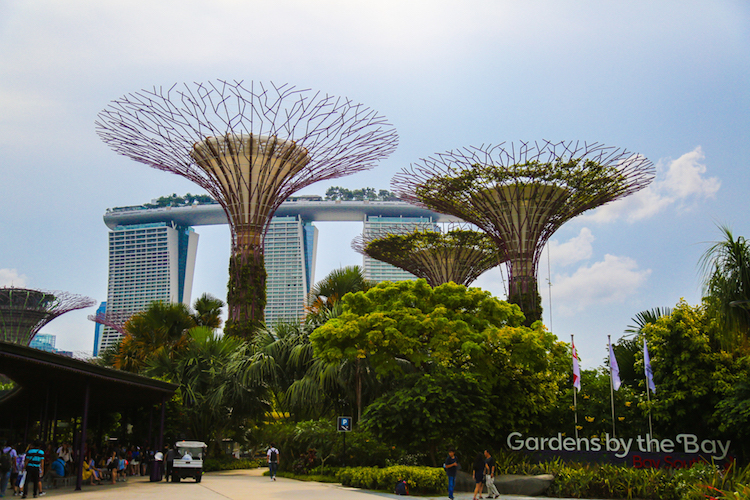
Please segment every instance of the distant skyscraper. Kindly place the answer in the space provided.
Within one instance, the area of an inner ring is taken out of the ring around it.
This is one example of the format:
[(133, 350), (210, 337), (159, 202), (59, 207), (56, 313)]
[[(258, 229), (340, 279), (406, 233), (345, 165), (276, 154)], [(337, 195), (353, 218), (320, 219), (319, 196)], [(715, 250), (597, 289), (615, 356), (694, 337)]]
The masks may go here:
[[(145, 310), (152, 301), (190, 304), (192, 284), (199, 235), (190, 227), (159, 222), (155, 223), (117, 226), (109, 234), (109, 280), (106, 307), (110, 314), (132, 314)], [(104, 327), (94, 349), (98, 353), (116, 343), (120, 337), (120, 333), (109, 327)]]
[[(110, 248), (108, 299), (96, 312), (103, 317), (105, 312), (112, 322), (118, 324), (130, 315), (145, 309), (153, 300), (190, 303), (190, 299), (198, 236), (191, 228), (196, 225), (227, 224), (226, 214), (218, 203), (192, 203), (182, 206), (133, 206), (108, 209), (103, 219), (111, 230), (109, 234)], [(264, 239), (267, 297), (264, 322), (271, 327), (280, 320), (295, 321), (304, 319), (307, 295), (315, 281), (315, 266), (318, 232), (313, 221), (365, 221), (365, 230), (378, 231), (390, 228), (391, 233), (401, 230), (409, 232), (416, 227), (431, 229), (436, 221), (450, 222), (456, 219), (396, 201), (381, 202), (359, 201), (324, 201), (318, 196), (293, 196), (276, 211)], [(365, 267), (370, 269), (370, 278), (378, 281), (415, 279), (412, 275), (390, 265), (376, 261), (366, 262)], [(115, 343), (121, 334), (110, 327), (96, 325), (94, 355)]]
[[(95, 336), (94, 341), (93, 356), (95, 357), (99, 355), (99, 350), (100, 340), (102, 336), (104, 325), (95, 322)], [(97, 316), (106, 314), (106, 302), (101, 302), (100, 306), (97, 309), (96, 314)]]
[(32, 340), (29, 345), (29, 347), (50, 352), (56, 352), (56, 336), (49, 334), (44, 334), (38, 333)]
[(280, 320), (287, 321), (301, 320), (304, 316), (304, 307), (314, 276), (318, 229), (308, 221), (302, 221), (299, 216), (273, 217), (265, 238), (265, 263), (267, 274), (267, 302), (265, 310), (265, 323), (271, 327)]
[[(433, 230), (434, 224), (432, 217), (396, 217), (366, 216), (364, 223), (364, 230), (363, 234), (365, 238), (377, 237), (377, 235), (408, 233), (412, 232), (417, 228), (427, 230)], [(364, 255), (363, 263), (365, 278), (376, 282), (389, 281), (404, 281), (417, 279), (414, 275), (397, 267)]]

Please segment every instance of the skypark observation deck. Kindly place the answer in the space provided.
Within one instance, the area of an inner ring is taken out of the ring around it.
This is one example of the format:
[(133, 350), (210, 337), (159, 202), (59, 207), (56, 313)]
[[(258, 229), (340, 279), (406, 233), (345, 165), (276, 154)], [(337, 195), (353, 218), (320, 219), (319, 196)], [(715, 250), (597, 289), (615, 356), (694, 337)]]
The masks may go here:
[[(146, 206), (137, 206), (108, 209), (103, 220), (111, 230), (109, 234), (109, 275), (106, 313), (116, 317), (127, 317), (146, 308), (151, 301), (158, 300), (190, 304), (193, 275), (197, 256), (198, 235), (192, 226), (228, 224), (226, 214), (219, 204), (195, 204), (186, 206), (154, 208)], [(362, 222), (364, 235), (434, 227), (434, 223), (459, 222), (455, 217), (437, 213), (399, 201), (324, 201), (316, 197), (296, 197), (284, 202), (274, 216), (264, 240), (267, 284), (266, 324), (272, 325), (281, 320), (296, 320), (303, 317), (307, 296), (315, 278), (318, 229), (312, 223), (316, 221)], [(363, 263), (365, 278), (375, 281), (414, 279), (413, 275), (385, 263), (365, 257)], [(116, 342), (121, 334), (107, 326), (96, 338), (94, 349), (95, 354)]]
[[(365, 221), (370, 217), (407, 218), (424, 218), (436, 223), (447, 222), (461, 222), (461, 220), (453, 216), (438, 213), (400, 201), (332, 201), (288, 200), (281, 205), (273, 217), (297, 217), (303, 221)], [(164, 222), (182, 226), (218, 225), (228, 223), (226, 215), (220, 204), (198, 204), (182, 207), (148, 208), (141, 206), (108, 209), (104, 216), (104, 222), (111, 230), (120, 225), (132, 225)]]

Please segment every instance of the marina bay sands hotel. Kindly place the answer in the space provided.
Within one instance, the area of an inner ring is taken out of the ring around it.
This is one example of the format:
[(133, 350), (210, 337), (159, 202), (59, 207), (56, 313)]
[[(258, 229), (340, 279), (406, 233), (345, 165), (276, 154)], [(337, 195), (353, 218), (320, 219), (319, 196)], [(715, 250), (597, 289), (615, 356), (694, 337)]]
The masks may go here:
[[(144, 310), (151, 301), (180, 302), (190, 305), (192, 284), (199, 238), (193, 226), (227, 224), (226, 214), (217, 203), (202, 203), (184, 206), (155, 208), (145, 205), (108, 209), (103, 219), (109, 229), (109, 271), (107, 301), (98, 312), (106, 312), (123, 317)], [(434, 227), (435, 223), (458, 221), (453, 217), (437, 213), (399, 201), (325, 201), (319, 196), (295, 196), (285, 201), (276, 212), (265, 238), (265, 262), (267, 273), (267, 304), (265, 312), (266, 324), (272, 325), (281, 320), (297, 320), (303, 318), (306, 299), (315, 278), (315, 265), (318, 231), (313, 221), (362, 221), (364, 235)], [(364, 256), (363, 266), (366, 278), (375, 281), (414, 279), (413, 275), (385, 263)], [(98, 325), (95, 336), (94, 355), (116, 342), (121, 335), (113, 329)]]

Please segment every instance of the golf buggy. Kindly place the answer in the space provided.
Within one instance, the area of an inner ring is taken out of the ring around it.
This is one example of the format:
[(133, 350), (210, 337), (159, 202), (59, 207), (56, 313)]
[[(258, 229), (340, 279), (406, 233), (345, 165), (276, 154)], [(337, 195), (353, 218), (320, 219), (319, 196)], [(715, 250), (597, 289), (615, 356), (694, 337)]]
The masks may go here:
[(178, 441), (175, 446), (176, 455), (173, 461), (171, 472), (171, 482), (178, 482), (182, 479), (187, 478), (194, 478), (197, 483), (201, 481), (203, 466), (203, 459), (205, 451), (207, 447), (206, 443), (195, 441)]

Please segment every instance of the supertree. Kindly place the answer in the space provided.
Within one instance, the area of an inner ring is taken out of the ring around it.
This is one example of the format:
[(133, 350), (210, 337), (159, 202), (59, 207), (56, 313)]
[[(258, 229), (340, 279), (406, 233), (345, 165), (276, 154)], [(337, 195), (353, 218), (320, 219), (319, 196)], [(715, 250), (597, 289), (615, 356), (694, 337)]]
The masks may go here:
[(224, 208), (230, 224), (232, 247), (229, 269), (227, 333), (249, 337), (262, 321), (265, 304), (266, 274), (263, 255), (263, 239), (275, 211), (288, 196), (311, 183), (343, 176), (371, 168), (395, 150), (398, 141), (395, 129), (377, 112), (346, 99), (283, 85), (219, 81), (130, 93), (114, 101), (98, 115), (97, 132), (102, 140), (117, 152), (152, 167), (181, 175), (202, 187)]
[(392, 188), (401, 199), (442, 213), (451, 214), (472, 223), (492, 237), (506, 260), (509, 280), (508, 301), (520, 306), (530, 324), (541, 318), (541, 299), (537, 290), (537, 270), (542, 249), (553, 233), (564, 223), (579, 214), (642, 189), (650, 183), (654, 175), (653, 164), (641, 155), (594, 143), (540, 141), (470, 147), (438, 154), (420, 160), (399, 172), (392, 180)]
[(39, 331), (43, 327), (49, 322), (59, 316), (70, 311), (90, 307), (96, 304), (92, 298), (59, 291), (50, 292), (23, 288), (5, 287), (0, 289), (0, 332), (2, 341), (28, 345)]
[(388, 231), (359, 236), (352, 241), (352, 248), (362, 254), (398, 267), (418, 277), (423, 278), (433, 287), (450, 282), (468, 286), (472, 283), (483, 273), (499, 264), (498, 250), (493, 240), (484, 233), (461, 227), (456, 225), (445, 232), (425, 230), (419, 228), (403, 233)]

